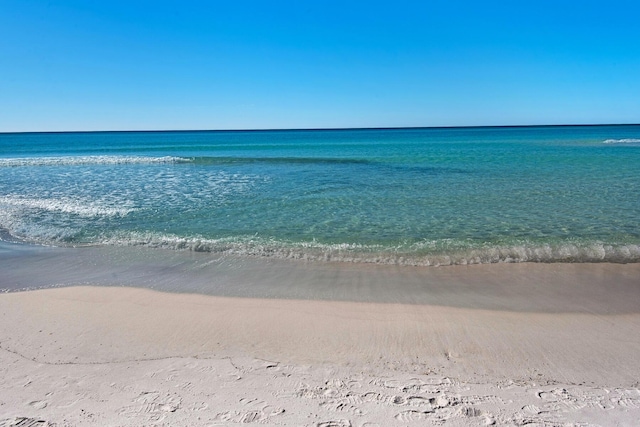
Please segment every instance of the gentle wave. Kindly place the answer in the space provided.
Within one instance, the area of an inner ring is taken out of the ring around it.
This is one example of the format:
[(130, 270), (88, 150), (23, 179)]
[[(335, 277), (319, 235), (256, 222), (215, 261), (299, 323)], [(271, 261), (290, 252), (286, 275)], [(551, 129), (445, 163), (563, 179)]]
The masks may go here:
[(183, 163), (194, 163), (200, 165), (230, 165), (260, 163), (271, 164), (369, 164), (371, 161), (360, 159), (335, 158), (295, 157), (232, 157), (226, 156), (214, 157), (210, 156), (198, 157), (186, 157), (168, 156), (158, 157), (136, 156), (62, 156), (56, 157), (10, 158), (0, 158), (0, 167), (41, 166), (92, 165), (115, 165), (138, 164), (160, 164)]
[(339, 165), (344, 164), (371, 164), (372, 161), (363, 159), (345, 158), (310, 157), (232, 157), (228, 156), (212, 157), (206, 157), (195, 157), (191, 159), (194, 163), (204, 165), (230, 165), (259, 163), (272, 164), (335, 164)]
[(273, 166), (288, 165), (306, 165), (313, 166), (317, 165), (328, 166), (373, 166), (390, 170), (396, 170), (411, 171), (417, 173), (437, 174), (452, 173), (468, 174), (473, 172), (472, 170), (439, 166), (425, 165), (418, 166), (414, 165), (400, 165), (378, 161), (358, 158), (300, 157), (235, 157), (223, 156), (217, 157), (209, 156), (191, 157), (191, 163), (198, 165), (213, 166), (217, 165), (224, 166), (238, 166), (256, 164), (261, 164)]
[(48, 157), (26, 158), (4, 158), (0, 159), (0, 167), (42, 166), (85, 165), (112, 165), (135, 164), (156, 164), (187, 163), (193, 161), (188, 158), (170, 156), (158, 157), (132, 156), (67, 156), (65, 157)]
[(102, 205), (98, 203), (66, 198), (47, 199), (41, 198), (30, 198), (11, 196), (0, 196), (0, 204), (33, 209), (38, 209), (46, 211), (59, 212), (78, 215), (84, 217), (107, 217), (124, 216), (136, 210), (134, 207), (125, 207), (121, 206), (116, 208)]
[[(254, 237), (213, 239), (195, 238), (147, 233), (135, 233), (124, 236), (106, 238), (101, 244), (124, 246), (138, 246), (217, 253), (232, 255), (267, 257), (313, 261), (363, 263), (415, 266), (437, 266), (506, 263), (535, 262), (550, 263), (557, 262), (574, 263), (601, 262), (624, 263), (640, 262), (640, 244), (610, 244), (599, 242), (544, 244), (532, 244), (524, 243), (492, 247), (469, 248), (463, 249), (464, 244), (460, 242), (430, 242), (402, 249), (382, 246), (344, 243), (336, 244), (325, 244), (317, 242), (288, 242)], [(441, 247), (448, 246), (458, 248), (446, 252), (424, 253), (424, 247)]]
[(604, 141), (603, 142), (603, 143), (608, 144), (613, 144), (636, 143), (640, 143), (640, 139), (634, 138), (627, 138), (625, 139), (608, 139)]

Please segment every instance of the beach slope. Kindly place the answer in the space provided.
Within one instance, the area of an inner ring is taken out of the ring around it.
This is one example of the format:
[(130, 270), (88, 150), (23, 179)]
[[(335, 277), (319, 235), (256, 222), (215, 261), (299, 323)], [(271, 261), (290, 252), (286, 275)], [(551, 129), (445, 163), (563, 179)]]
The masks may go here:
[[(450, 268), (446, 271), (459, 305), (235, 297), (160, 292), (142, 288), (82, 286), (9, 293), (0, 296), (0, 425), (105, 425), (122, 426), (155, 425), (230, 425), (248, 423), (285, 426), (492, 425), (640, 425), (640, 309), (634, 311), (628, 301), (640, 301), (640, 265), (582, 264), (591, 273), (576, 284), (575, 266), (528, 264)], [(551, 310), (531, 310), (518, 296), (530, 292), (532, 276), (555, 282), (542, 286), (542, 291), (564, 286), (599, 299), (601, 304), (575, 303), (583, 297), (557, 291)], [(510, 291), (501, 295), (501, 308), (488, 309), (482, 299), (454, 284), (487, 276), (510, 279)], [(513, 280), (514, 270), (530, 279)]]

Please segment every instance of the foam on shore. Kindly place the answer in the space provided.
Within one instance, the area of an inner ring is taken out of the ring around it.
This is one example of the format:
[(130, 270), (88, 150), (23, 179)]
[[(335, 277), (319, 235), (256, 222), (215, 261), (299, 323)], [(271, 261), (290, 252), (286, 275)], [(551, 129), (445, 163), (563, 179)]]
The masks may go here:
[(269, 258), (256, 258), (233, 255), (108, 246), (102, 247), (62, 248), (0, 243), (0, 250), (4, 249), (0, 262), (0, 289), (6, 291), (64, 286), (92, 285), (141, 287), (175, 293), (191, 293), (230, 297), (283, 299), (335, 300), (359, 302), (423, 304), (481, 309), (533, 312), (638, 313), (640, 264), (582, 263), (562, 263), (548, 264), (534, 263), (452, 266), (433, 268), (355, 263), (317, 262)]
[(477, 426), (490, 425), (635, 425), (640, 418), (640, 395), (638, 391), (640, 339), (640, 264), (502, 264), (442, 267), (438, 268), (299, 261), (129, 247), (59, 248), (0, 242), (0, 317), (0, 425), (91, 425), (93, 420), (130, 427), (162, 423), (179, 427), (254, 422), (313, 427), (444, 424)]

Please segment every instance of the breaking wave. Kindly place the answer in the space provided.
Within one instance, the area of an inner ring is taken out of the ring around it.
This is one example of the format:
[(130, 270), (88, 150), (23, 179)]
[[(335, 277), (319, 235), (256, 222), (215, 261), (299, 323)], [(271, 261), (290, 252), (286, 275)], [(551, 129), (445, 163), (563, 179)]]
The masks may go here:
[(123, 206), (117, 207), (105, 206), (95, 202), (90, 202), (69, 198), (54, 198), (50, 199), (40, 198), (30, 198), (15, 196), (0, 196), (0, 205), (27, 208), (53, 212), (60, 212), (70, 214), (74, 214), (83, 217), (107, 217), (124, 216), (136, 210), (135, 208)]
[(604, 141), (603, 142), (603, 143), (608, 144), (640, 144), (640, 139), (634, 138), (626, 138), (624, 139), (608, 139)]
[(66, 156), (62, 157), (42, 157), (20, 158), (4, 158), (0, 159), (0, 167), (44, 166), (91, 165), (113, 165), (136, 164), (158, 164), (181, 163), (188, 163), (193, 160), (188, 158), (170, 156), (158, 157), (134, 156)]
[[(599, 242), (564, 242), (553, 244), (535, 244), (523, 243), (490, 247), (486, 245), (464, 248), (464, 242), (439, 241), (394, 247), (348, 243), (327, 244), (316, 242), (293, 242), (274, 239), (254, 237), (209, 239), (147, 233), (135, 233), (106, 238), (101, 244), (124, 246), (139, 246), (245, 256), (269, 257), (310, 261), (362, 263), (415, 266), (435, 266), (531, 262), (551, 263), (555, 262), (572, 263), (602, 262), (623, 263), (640, 262), (640, 244), (610, 244)], [(442, 249), (449, 246), (450, 250)], [(437, 248), (431, 250), (424, 248)]]

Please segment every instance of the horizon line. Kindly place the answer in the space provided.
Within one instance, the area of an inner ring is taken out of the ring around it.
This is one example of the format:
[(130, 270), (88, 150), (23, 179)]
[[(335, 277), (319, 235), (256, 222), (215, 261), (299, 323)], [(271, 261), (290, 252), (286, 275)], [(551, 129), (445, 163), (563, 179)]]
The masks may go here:
[(235, 129), (191, 129), (137, 130), (76, 130), (54, 131), (0, 131), (0, 135), (5, 134), (51, 134), (74, 133), (150, 133), (173, 132), (265, 132), (324, 131), (375, 130), (446, 129), (472, 129), (495, 128), (525, 128), (548, 127), (586, 127), (609, 126), (638, 126), (640, 123), (606, 123), (592, 124), (546, 124), (524, 125), (473, 125), (451, 126), (400, 126), (378, 127), (329, 127), (325, 128), (321, 127), (315, 128), (251, 128), (243, 129), (239, 128)]

